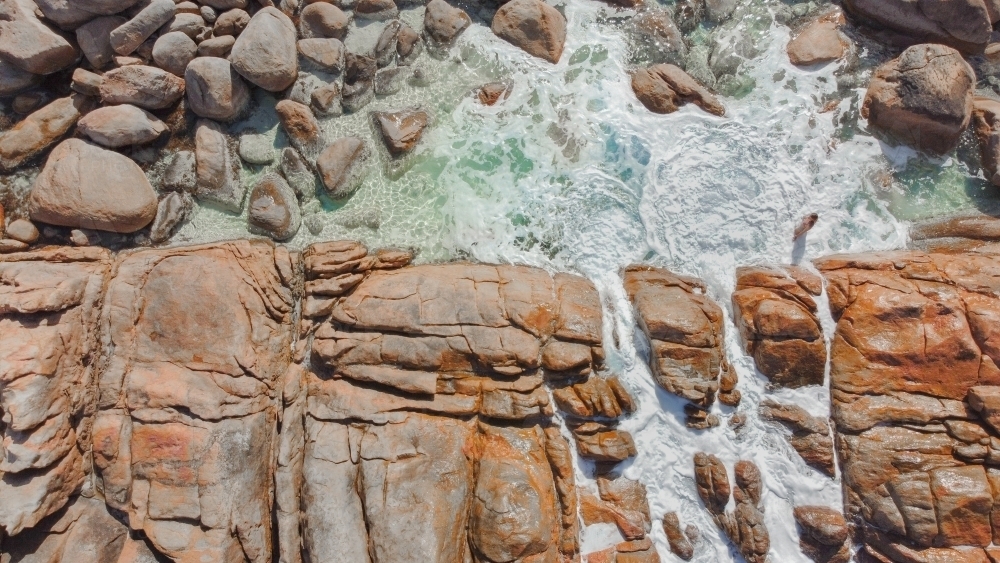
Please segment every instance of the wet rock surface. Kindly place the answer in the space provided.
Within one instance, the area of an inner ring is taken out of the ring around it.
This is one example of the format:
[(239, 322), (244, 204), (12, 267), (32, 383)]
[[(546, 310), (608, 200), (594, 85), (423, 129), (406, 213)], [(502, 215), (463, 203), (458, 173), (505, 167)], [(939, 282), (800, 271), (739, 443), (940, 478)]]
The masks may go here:
[(981, 53), (990, 39), (992, 24), (996, 22), (996, 9), (990, 0), (967, 0), (959, 2), (914, 2), (906, 0), (848, 0), (843, 3), (845, 9), (864, 23), (893, 32), (888, 39), (904, 44), (925, 43), (941, 43), (968, 53)]
[(495, 14), (492, 24), (492, 30), (497, 36), (522, 49), (533, 56), (541, 58), (553, 64), (558, 62), (562, 55), (566, 36), (566, 19), (559, 11), (539, 0), (513, 0), (504, 4)]
[(725, 115), (725, 108), (716, 97), (692, 78), (680, 68), (671, 64), (660, 64), (644, 69), (639, 69), (632, 76), (632, 88), (638, 99), (650, 111), (663, 114), (677, 111), (680, 106), (687, 103), (693, 103), (709, 113), (720, 116)]

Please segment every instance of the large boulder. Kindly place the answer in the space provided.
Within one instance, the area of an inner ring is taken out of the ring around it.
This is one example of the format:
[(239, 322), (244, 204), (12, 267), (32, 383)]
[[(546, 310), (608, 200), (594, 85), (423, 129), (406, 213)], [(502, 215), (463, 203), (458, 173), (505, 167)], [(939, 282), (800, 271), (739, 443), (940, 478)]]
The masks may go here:
[(68, 97), (58, 99), (34, 112), (0, 137), (0, 170), (11, 171), (38, 155), (63, 137), (76, 124), (80, 117), (92, 109), (95, 105), (92, 98), (75, 94)]
[(79, 121), (78, 130), (96, 143), (106, 147), (115, 148), (149, 143), (155, 140), (168, 129), (166, 124), (148, 112), (137, 107), (125, 104), (125, 105), (103, 107), (90, 112)]
[(993, 0), (844, 0), (844, 8), (862, 21), (878, 28), (884, 28), (893, 34), (892, 38), (904, 44), (937, 43), (948, 45), (967, 53), (981, 53), (990, 40), (993, 24), (997, 22), (1000, 15)]
[(107, 104), (131, 104), (149, 110), (165, 109), (177, 102), (184, 95), (185, 87), (184, 79), (162, 69), (151, 66), (139, 65), (132, 65), (117, 68), (106, 73), (100, 87), (101, 100)]
[(156, 195), (142, 170), (130, 159), (118, 153), (106, 150), (78, 139), (68, 139), (54, 149), (31, 190), (29, 198), (31, 220), (68, 227), (130, 233), (145, 227), (155, 218), (157, 202)]
[(230, 60), (237, 71), (249, 81), (257, 86), (269, 91), (276, 92), (284, 90), (293, 84), (298, 75), (298, 62), (296, 44), (297, 34), (293, 22), (283, 13), (275, 8), (269, 7), (261, 10), (254, 15), (247, 27), (239, 36), (231, 51)]
[(725, 115), (725, 108), (715, 96), (680, 68), (671, 64), (658, 64), (651, 67), (638, 69), (632, 76), (631, 86), (639, 101), (652, 112), (664, 114), (676, 111), (682, 104), (693, 103), (710, 114), (721, 116)]
[(535, 56), (546, 60), (554, 64), (558, 62), (563, 51), (566, 35), (566, 19), (559, 11), (540, 0), (513, 0), (504, 4), (496, 13), (492, 22), (492, 31), (501, 38)]
[(100, 308), (103, 289), (111, 264), (109, 253), (102, 249), (59, 249), (0, 256), (0, 302), (4, 311), (0, 321), (0, 339), (4, 344), (4, 361), (0, 363), (0, 380), (5, 385), (0, 400), (5, 422), (0, 428), (4, 452), (0, 467), (0, 529), (5, 533), (3, 558), (7, 559), (11, 549), (32, 543), (20, 535), (63, 507), (73, 496), (84, 488), (89, 442), (87, 413), (91, 412), (96, 398), (94, 392), (98, 337), (94, 320)]
[(450, 45), (471, 23), (471, 18), (462, 9), (452, 6), (445, 0), (431, 0), (427, 5), (424, 18), (424, 32), (431, 40), (444, 45)]
[(184, 73), (188, 104), (192, 112), (201, 117), (227, 122), (237, 118), (244, 110), (251, 97), (250, 89), (228, 60), (216, 57), (198, 57), (188, 64)]
[(136, 4), (138, 0), (34, 0), (45, 19), (53, 23), (63, 30), (73, 30), (99, 16), (106, 16), (121, 12)]
[(32, 74), (44, 75), (51, 74), (69, 67), (79, 59), (80, 53), (76, 45), (63, 34), (51, 28), (38, 18), (35, 12), (37, 5), (31, 0), (3, 0), (0, 4), (0, 58)]
[(872, 127), (918, 149), (945, 154), (955, 148), (961, 135), (970, 123), (972, 110), (976, 77), (972, 68), (955, 49), (939, 44), (923, 44), (908, 48), (901, 55), (878, 68), (870, 83), (861, 112)]
[(187, 65), (198, 55), (198, 45), (186, 33), (175, 31), (160, 36), (155, 42), (152, 51), (152, 57), (157, 66), (178, 76), (184, 76)]
[(330, 3), (322, 2), (315, 2), (305, 7), (300, 14), (299, 27), (301, 37), (305, 39), (316, 38), (326, 38), (343, 39), (347, 32), (350, 19), (340, 8)]

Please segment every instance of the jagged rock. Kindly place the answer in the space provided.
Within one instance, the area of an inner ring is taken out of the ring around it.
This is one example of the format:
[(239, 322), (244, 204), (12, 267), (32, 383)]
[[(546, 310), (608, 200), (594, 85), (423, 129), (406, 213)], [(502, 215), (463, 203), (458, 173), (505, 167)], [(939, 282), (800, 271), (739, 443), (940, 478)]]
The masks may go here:
[(670, 64), (658, 64), (647, 68), (639, 69), (632, 75), (631, 86), (640, 102), (650, 111), (662, 114), (676, 112), (681, 105), (692, 103), (709, 113), (719, 116), (725, 115), (725, 108), (716, 97), (677, 66)]
[(76, 45), (64, 35), (45, 24), (35, 13), (37, 6), (33, 0), (5, 0), (0, 7), (5, 16), (0, 19), (0, 57), (27, 72), (38, 75), (52, 74), (70, 66), (78, 60), (80, 53)]
[(787, 45), (787, 52), (793, 65), (808, 66), (824, 63), (841, 59), (847, 51), (849, 43), (846, 37), (839, 31), (844, 22), (843, 16), (838, 10), (810, 22), (797, 33)]
[(944, 45), (924, 44), (910, 47), (899, 56), (878, 68), (870, 83), (862, 109), (862, 114), (872, 127), (918, 149), (945, 154), (955, 148), (961, 135), (970, 123), (976, 79), (973, 70), (958, 51)]
[(975, 97), (973, 104), (973, 116), (974, 130), (979, 144), (981, 159), (981, 163), (987, 178), (993, 185), (1000, 186), (1000, 102), (989, 98)]
[(197, 169), (195, 152), (182, 150), (175, 153), (163, 174), (162, 183), (165, 189), (186, 192), (193, 192), (197, 184)]
[(173, 18), (176, 12), (175, 5), (172, 0), (152, 0), (130, 20), (110, 32), (109, 40), (114, 51), (119, 55), (126, 56), (131, 54), (154, 33)]
[(276, 174), (267, 174), (259, 181), (250, 194), (248, 221), (251, 228), (261, 231), (276, 240), (286, 240), (294, 236), (301, 224), (301, 216), (296, 195), (283, 178)]
[(198, 116), (225, 122), (237, 118), (243, 111), (249, 102), (251, 95), (249, 88), (227, 59), (207, 56), (196, 58), (188, 64), (184, 73), (189, 108)]
[(170, 192), (158, 204), (156, 216), (151, 226), (150, 239), (153, 243), (164, 243), (182, 223), (187, 220), (193, 209), (194, 201), (188, 193)]
[(817, 563), (847, 563), (850, 559), (849, 532), (846, 521), (839, 511), (824, 506), (799, 506), (794, 509), (793, 513), (800, 531), (800, 546), (805, 554)]
[(76, 124), (80, 117), (90, 111), (95, 105), (91, 98), (74, 94), (68, 97), (58, 99), (33, 113), (0, 136), (0, 170), (12, 171), (36, 156), (58, 141)]
[(342, 91), (342, 107), (345, 112), (352, 113), (356, 113), (374, 99), (373, 79), (346, 84)]
[(141, 229), (154, 219), (156, 212), (156, 196), (143, 171), (131, 160), (120, 154), (100, 148), (78, 139), (69, 139), (58, 145), (51, 154), (32, 188), (29, 198), (31, 220), (63, 226), (128, 233)]
[(564, 47), (566, 35), (566, 20), (559, 11), (540, 0), (513, 0), (504, 4), (495, 14), (492, 24), (492, 31), (499, 37), (535, 56), (554, 64), (559, 61)]
[(424, 33), (433, 41), (442, 45), (450, 45), (471, 23), (471, 19), (462, 8), (452, 7), (446, 0), (431, 0), (427, 3), (424, 18)]
[(379, 127), (384, 143), (392, 156), (397, 157), (411, 151), (419, 141), (429, 121), (429, 116), (427, 112), (417, 109), (409, 109), (392, 112), (376, 112), (374, 117)]
[(711, 405), (719, 388), (719, 378), (730, 371), (723, 349), (722, 309), (706, 297), (704, 285), (699, 280), (677, 276), (665, 270), (639, 266), (631, 266), (625, 270), (625, 287), (638, 314), (639, 325), (651, 343), (650, 366), (655, 380), (661, 387), (690, 401), (697, 406), (704, 407)]
[(686, 561), (690, 561), (693, 557), (694, 553), (694, 546), (692, 542), (681, 529), (679, 519), (676, 512), (671, 512), (664, 515), (662, 521), (662, 527), (668, 540), (671, 551), (680, 558)]
[(148, 112), (132, 105), (124, 104), (123, 105), (102, 107), (92, 111), (80, 119), (78, 123), (78, 130), (93, 141), (103, 146), (113, 148), (150, 143), (155, 140), (167, 130), (166, 124)]
[[(553, 390), (553, 395), (559, 408), (565, 412), (580, 417), (594, 417), (617, 418), (632, 413), (635, 409), (634, 401), (628, 392), (616, 377), (606, 378), (592, 376), (585, 382)], [(588, 347), (586, 357), (580, 359), (589, 366), (591, 359), (590, 351)]]
[(362, 139), (354, 137), (346, 137), (333, 142), (322, 152), (316, 160), (316, 165), (324, 186), (330, 196), (336, 199), (342, 199), (352, 194), (363, 180), (364, 166), (369, 156), (369, 151), (366, 144)]
[(620, 462), (638, 454), (632, 436), (627, 432), (618, 430), (612, 426), (597, 422), (587, 422), (570, 428), (577, 443), (578, 455), (586, 459), (603, 462)]
[(246, 28), (238, 37), (232, 49), (229, 59), (236, 70), (251, 83), (268, 91), (276, 92), (284, 90), (293, 84), (298, 74), (298, 59), (296, 45), (297, 33), (294, 25), (288, 17), (277, 9), (269, 7), (262, 9), (255, 14)]
[[(331, 38), (312, 38), (298, 40), (297, 48), (300, 55), (309, 62), (323, 70), (335, 73), (343, 71), (345, 67), (345, 55), (346, 51), (344, 45), (339, 39)], [(314, 4), (310, 6), (323, 6), (329, 4)]]
[(833, 448), (833, 440), (826, 419), (809, 415), (807, 411), (801, 407), (794, 405), (784, 405), (771, 400), (766, 400), (761, 405), (761, 418), (781, 423), (792, 432), (789, 442), (793, 447), (808, 464), (822, 471), (831, 477), (835, 477), (835, 464)]
[(85, 486), (85, 459), (89, 452), (90, 424), (88, 413), (93, 410), (97, 340), (95, 319), (99, 310), (104, 284), (111, 266), (107, 250), (57, 248), (0, 257), (0, 309), (4, 310), (0, 324), (0, 336), (6, 352), (0, 371), (4, 387), (0, 402), (4, 415), (4, 424), (0, 432), (4, 446), (4, 457), (0, 466), (0, 529), (6, 533), (4, 551), (24, 544), (19, 539), (8, 544), (9, 539), (40, 523), (45, 517), (58, 511)]
[(345, 56), (345, 83), (350, 84), (361, 82), (370, 82), (374, 77), (377, 70), (377, 62), (375, 58), (364, 54), (359, 54), (348, 51)]
[(301, 12), (299, 22), (299, 31), (302, 39), (321, 38), (344, 39), (348, 29), (350, 19), (339, 7), (329, 3), (317, 2), (308, 5)]
[(110, 32), (126, 23), (127, 19), (117, 16), (104, 16), (92, 20), (80, 26), (76, 31), (76, 38), (80, 48), (87, 59), (94, 68), (102, 69), (114, 62), (115, 52), (110, 41)]
[(822, 292), (822, 283), (818, 277), (800, 268), (791, 266), (782, 268), (746, 267), (737, 269), (737, 286), (732, 298), (737, 323), (745, 348), (754, 358), (756, 367), (775, 384), (788, 387), (799, 387), (807, 385), (821, 385), (824, 379), (827, 351), (817, 312), (816, 298)]
[(108, 290), (102, 322), (107, 327), (108, 356), (100, 380), (100, 405), (94, 424), (94, 461), (108, 506), (127, 513), (130, 528), (142, 531), (157, 551), (179, 562), (195, 557), (219, 561), (266, 561), (271, 557), (272, 465), (279, 401), (273, 390), (290, 364), (292, 298), (278, 271), (279, 254), (270, 243), (240, 241), (195, 247), (142, 251), (121, 256)]
[(173, 105), (185, 94), (185, 80), (165, 70), (150, 66), (140, 65), (130, 65), (114, 69), (104, 74), (104, 78), (100, 90), (102, 101), (106, 104), (131, 104), (149, 110), (165, 109)]
[(476, 94), (481, 104), (492, 106), (502, 99), (501, 98), (505, 99), (510, 96), (511, 88), (509, 84), (502, 82), (493, 82), (482, 86)]
[(227, 36), (235, 37), (241, 34), (249, 24), (251, 19), (249, 14), (245, 10), (238, 8), (234, 8), (224, 12), (218, 16), (213, 27), (213, 36), (217, 38)]
[(396, 59), (397, 43), (397, 39), (399, 31), (402, 25), (400, 21), (394, 20), (386, 24), (380, 34), (371, 55), (375, 58), (379, 68), (387, 67)]
[(393, 0), (358, 0), (354, 6), (354, 14), (356, 18), (369, 20), (382, 21), (394, 19), (398, 16), (399, 12), (398, 8)]
[(862, 21), (878, 28), (885, 28), (897, 34), (895, 38), (900, 42), (909, 44), (920, 43), (941, 43), (971, 54), (981, 53), (990, 39), (993, 24), (996, 20), (990, 13), (991, 0), (968, 0), (960, 2), (915, 2), (907, 0), (846, 0), (843, 7)]
[(195, 133), (196, 180), (195, 195), (199, 200), (215, 203), (230, 212), (240, 212), (247, 189), (241, 184), (238, 164), (224, 132), (218, 123), (208, 120), (199, 120)]
[(18, 219), (13, 221), (7, 226), (4, 234), (7, 238), (22, 242), (26, 244), (34, 244), (39, 238), (40, 234), (36, 226), (26, 219)]
[(12, 64), (0, 59), (0, 96), (6, 97), (16, 95), (37, 85), (42, 82), (43, 77), (26, 71)]
[(176, 31), (159, 36), (154, 44), (152, 52), (153, 59), (157, 66), (177, 76), (184, 76), (186, 67), (198, 55), (198, 45), (186, 33)]
[(393, 94), (402, 89), (407, 77), (412, 75), (412, 71), (405, 67), (394, 67), (381, 69), (376, 73), (373, 83), (374, 93), (379, 96), (385, 96)]

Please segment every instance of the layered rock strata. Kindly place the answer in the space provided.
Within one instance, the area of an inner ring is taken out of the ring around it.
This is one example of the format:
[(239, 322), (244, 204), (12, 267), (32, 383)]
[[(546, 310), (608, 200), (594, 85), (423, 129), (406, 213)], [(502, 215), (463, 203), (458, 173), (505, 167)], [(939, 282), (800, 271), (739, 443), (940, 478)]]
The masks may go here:
[(1000, 534), (994, 504), (1000, 482), (1000, 439), (994, 413), (1000, 393), (1000, 373), (994, 360), (1000, 352), (996, 344), (1000, 301), (997, 295), (999, 258), (996, 247), (987, 246), (961, 255), (909, 252), (832, 256), (816, 263), (828, 280), (827, 290), (837, 327), (831, 350), (831, 392), (833, 417), (838, 433), (838, 456), (842, 467), (847, 517), (856, 524), (856, 539), (863, 544), (863, 561), (984, 561), (997, 555), (991, 544)]
[(644, 266), (630, 266), (624, 273), (625, 288), (635, 308), (639, 326), (649, 340), (651, 348), (650, 367), (657, 384), (664, 389), (689, 401), (688, 425), (703, 428), (719, 424), (716, 416), (706, 413), (718, 394), (723, 403), (735, 405), (740, 401), (739, 391), (735, 389), (736, 375), (729, 365), (723, 349), (724, 340), (723, 317), (721, 308), (707, 297), (705, 285), (699, 280), (676, 275), (666, 270)]

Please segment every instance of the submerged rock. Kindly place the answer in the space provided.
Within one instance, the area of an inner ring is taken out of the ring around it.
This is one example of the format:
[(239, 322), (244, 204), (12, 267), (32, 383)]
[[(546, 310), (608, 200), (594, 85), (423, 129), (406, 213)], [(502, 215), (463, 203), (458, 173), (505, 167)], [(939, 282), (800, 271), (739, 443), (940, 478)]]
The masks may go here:
[(812, 21), (800, 30), (787, 45), (787, 51), (792, 64), (800, 66), (809, 66), (824, 63), (841, 59), (847, 51), (849, 44), (847, 38), (840, 32), (840, 28), (844, 21), (841, 13), (837, 12)]
[(397, 64), (403, 66), (408, 66), (417, 58), (422, 51), (423, 45), (419, 34), (411, 27), (403, 23), (400, 27), (397, 35), (396, 50), (398, 58)]
[(511, 90), (511, 86), (503, 82), (494, 82), (483, 85), (478, 91), (477, 96), (479, 101), (484, 105), (493, 106), (502, 99), (509, 97)]
[(970, 123), (976, 79), (973, 70), (958, 51), (943, 45), (924, 44), (910, 47), (899, 56), (878, 68), (871, 81), (861, 111), (872, 127), (918, 149), (943, 154), (955, 148), (961, 135)]
[(195, 133), (196, 179), (195, 195), (200, 200), (218, 204), (225, 210), (236, 213), (242, 209), (246, 189), (240, 180), (239, 168), (226, 135), (218, 123), (203, 119), (198, 122)]
[(281, 176), (273, 173), (265, 175), (250, 193), (248, 220), (251, 230), (258, 230), (276, 240), (286, 240), (293, 237), (299, 229), (301, 222), (301, 216), (295, 192)]
[(30, 214), (33, 220), (56, 225), (124, 233), (131, 233), (148, 225), (156, 215), (156, 196), (143, 171), (127, 157), (98, 147), (77, 139), (68, 139), (54, 149), (32, 188), (29, 198)]
[(839, 511), (824, 506), (796, 506), (793, 513), (800, 532), (800, 546), (804, 553), (817, 563), (847, 563), (851, 558), (849, 538), (849, 531), (845, 518)]
[(391, 155), (398, 157), (412, 150), (419, 141), (429, 121), (429, 115), (424, 111), (417, 109), (411, 109), (392, 112), (378, 112), (373, 115), (381, 132), (382, 138)]
[(546, 60), (554, 64), (558, 62), (563, 51), (566, 35), (566, 20), (559, 11), (540, 0), (513, 0), (506, 3), (496, 12), (492, 24), (492, 31), (501, 38), (535, 56)]
[(974, 128), (980, 150), (981, 164), (986, 174), (987, 179), (995, 186), (1000, 186), (1000, 102), (989, 98), (976, 97), (974, 101), (973, 112)]
[(279, 10), (269, 7), (256, 12), (245, 30), (240, 34), (233, 47), (229, 59), (236, 70), (246, 79), (257, 86), (272, 92), (276, 92), (284, 90), (293, 84), (298, 74), (298, 58), (296, 44), (297, 35), (295, 27), (291, 20)]
[(324, 186), (330, 196), (336, 199), (342, 199), (352, 194), (357, 188), (363, 177), (364, 166), (369, 156), (368, 147), (362, 139), (354, 137), (348, 137), (336, 140), (324, 150), (316, 160), (316, 165)]
[(78, 121), (78, 130), (95, 142), (106, 147), (115, 148), (149, 143), (155, 140), (167, 130), (166, 124), (148, 112), (132, 105), (124, 104), (123, 105), (103, 107), (90, 112)]
[(693, 103), (709, 113), (719, 116), (725, 115), (725, 108), (717, 98), (677, 66), (670, 64), (659, 64), (651, 67), (637, 70), (632, 77), (631, 83), (633, 91), (646, 108), (655, 113), (672, 113), (685, 103)]
[(163, 187), (168, 190), (173, 190), (185, 192), (194, 192), (197, 182), (196, 159), (194, 151), (181, 150), (175, 153), (163, 174), (162, 181)]
[(314, 196), (316, 180), (315, 175), (307, 162), (294, 148), (287, 147), (282, 150), (280, 164), (281, 172), (289, 185), (300, 199), (306, 199)]
[(193, 199), (188, 193), (170, 192), (158, 204), (156, 216), (151, 226), (150, 233), (150, 240), (154, 243), (161, 243), (167, 241), (180, 224), (188, 219), (193, 209), (194, 203)]

